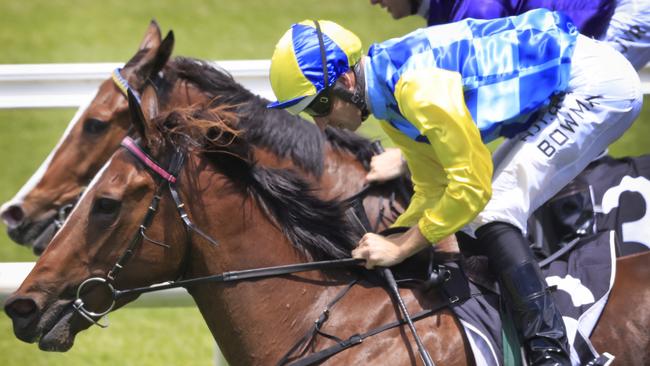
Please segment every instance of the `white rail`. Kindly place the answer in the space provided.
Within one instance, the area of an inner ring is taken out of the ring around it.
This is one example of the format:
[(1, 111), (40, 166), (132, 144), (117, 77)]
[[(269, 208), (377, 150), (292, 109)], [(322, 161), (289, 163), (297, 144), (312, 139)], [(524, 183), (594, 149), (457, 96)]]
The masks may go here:
[[(109, 78), (112, 70), (124, 64), (118, 63), (81, 63), (77, 64), (42, 64), (0, 65), (0, 108), (38, 108), (61, 107), (78, 107), (89, 96), (96, 92), (100, 83)], [(219, 61), (215, 62), (233, 75), (237, 81), (250, 90), (268, 99), (273, 99), (273, 94), (268, 81), (269, 60), (239, 60), (237, 61)]]
[[(186, 290), (179, 288), (145, 294), (141, 296), (135, 301), (127, 306), (140, 307), (171, 307), (194, 306), (193, 300)], [(0, 305), (12, 293), (14, 292), (27, 276), (36, 263), (33, 262), (11, 262), (7, 263), (0, 263)]]

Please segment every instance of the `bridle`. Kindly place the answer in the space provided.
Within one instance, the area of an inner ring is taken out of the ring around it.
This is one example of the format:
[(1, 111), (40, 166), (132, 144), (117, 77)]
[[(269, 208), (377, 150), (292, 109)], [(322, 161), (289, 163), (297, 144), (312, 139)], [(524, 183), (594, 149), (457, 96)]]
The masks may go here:
[[(134, 140), (127, 136), (120, 145), (125, 148), (151, 171), (155, 173), (156, 181), (156, 188), (151, 202), (137, 232), (130, 241), (126, 249), (120, 256), (116, 262), (108, 272), (106, 278), (98, 277), (93, 277), (83, 281), (77, 290), (77, 297), (73, 304), (74, 309), (81, 315), (88, 320), (102, 327), (107, 327), (95, 321), (95, 318), (100, 318), (110, 312), (114, 307), (116, 299), (115, 295), (107, 309), (101, 312), (94, 312), (87, 309), (81, 297), (85, 286), (92, 284), (103, 284), (108, 287), (109, 291), (114, 295), (116, 291), (113, 284), (117, 276), (133, 255), (143, 239), (150, 241), (156, 244), (168, 247), (169, 245), (147, 238), (146, 231), (153, 221), (157, 211), (162, 195), (162, 191), (167, 181), (170, 191), (174, 190), (178, 173), (183, 164), (184, 159), (184, 155), (178, 148), (174, 153), (168, 170), (164, 169), (152, 158), (144, 151), (140, 148)], [(186, 212), (184, 211), (182, 202), (177, 202), (177, 208), (181, 214), (187, 216)], [(216, 241), (208, 237), (211, 242), (216, 245)], [(128, 94), (135, 96), (132, 92)]]

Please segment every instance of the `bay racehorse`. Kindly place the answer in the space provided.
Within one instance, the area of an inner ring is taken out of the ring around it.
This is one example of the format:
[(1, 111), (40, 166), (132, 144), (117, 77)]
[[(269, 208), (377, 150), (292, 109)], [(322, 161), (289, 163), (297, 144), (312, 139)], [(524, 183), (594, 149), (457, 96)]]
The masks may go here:
[[(262, 99), (254, 95), (235, 82), (230, 75), (203, 61), (185, 58), (170, 59), (174, 43), (172, 31), (163, 40), (157, 23), (152, 20), (136, 54), (120, 69), (114, 71), (112, 77), (103, 82), (88, 105), (80, 108), (57, 145), (26, 185), (0, 209), (0, 214), (7, 227), (8, 234), (15, 241), (32, 247), (36, 255), (42, 252), (60, 226), (87, 184), (118, 147), (120, 142), (131, 130), (125, 89), (130, 88), (137, 93), (149, 81), (155, 84), (159, 92), (162, 110), (210, 102), (237, 104), (241, 113), (263, 113), (267, 118), (241, 118), (249, 132), (247, 140), (258, 147), (258, 163), (279, 167), (288, 167), (294, 164), (309, 174), (322, 198), (349, 197), (361, 191), (370, 158), (373, 153), (370, 142), (351, 133), (328, 129), (325, 140), (321, 137), (315, 126), (285, 112), (264, 111)], [(396, 189), (394, 185), (369, 187), (362, 199), (370, 221), (378, 229), (383, 229), (394, 220), (408, 198), (399, 196), (394, 200)], [(302, 134), (306, 137), (295, 144), (292, 139), (283, 137), (284, 133)], [(320, 154), (300, 154), (304, 150), (312, 150)], [(301, 155), (301, 159), (291, 159), (297, 155)]]
[[(338, 200), (324, 200), (313, 194), (305, 174), (298, 170), (276, 169), (255, 163), (256, 151), (246, 140), (246, 131), (239, 129), (239, 117), (227, 104), (211, 110), (200, 109), (170, 112), (152, 120), (159, 113), (150, 88), (142, 98), (144, 114), (133, 101), (134, 122), (141, 137), (139, 144), (127, 140), (91, 183), (71, 215), (18, 290), (6, 301), (5, 312), (12, 318), (16, 337), (28, 342), (38, 342), (41, 350), (64, 351), (72, 347), (76, 334), (97, 321), (95, 314), (111, 308), (112, 288), (122, 291), (114, 308), (119, 308), (136, 296), (127, 289), (168, 281), (186, 280), (232, 271), (347, 257), (352, 246), (349, 223), (343, 217), (344, 206)], [(188, 289), (230, 365), (272, 364), (317, 353), (343, 340), (355, 345), (324, 360), (328, 364), (344, 365), (359, 364), (411, 365), (419, 363), (410, 334), (403, 326), (365, 337), (360, 344), (358, 335), (399, 319), (399, 313), (384, 289), (373, 285), (360, 267), (338, 270), (330, 269), (239, 281), (229, 272), (219, 278), (233, 281), (187, 284)], [(615, 355), (620, 365), (641, 365), (650, 362), (649, 316), (650, 286), (646, 286), (650, 270), (650, 255), (644, 254), (618, 259), (619, 271), (610, 301), (592, 336), (593, 342)], [(416, 322), (417, 329), (435, 362), (441, 365), (464, 365), (473, 363), (459, 325), (449, 311), (443, 308)], [(400, 291), (411, 314), (446, 303), (434, 290), (404, 289)], [(299, 343), (317, 324), (321, 335)]]

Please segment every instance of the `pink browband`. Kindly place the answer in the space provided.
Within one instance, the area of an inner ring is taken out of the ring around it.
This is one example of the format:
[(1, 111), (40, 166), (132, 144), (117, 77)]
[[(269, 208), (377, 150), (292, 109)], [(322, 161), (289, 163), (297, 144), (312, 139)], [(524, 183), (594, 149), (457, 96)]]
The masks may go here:
[(151, 158), (137, 145), (133, 139), (127, 136), (122, 140), (121, 145), (130, 151), (134, 155), (143, 163), (150, 169), (156, 173), (164, 179), (172, 183), (176, 183), (176, 177), (168, 172), (160, 166)]

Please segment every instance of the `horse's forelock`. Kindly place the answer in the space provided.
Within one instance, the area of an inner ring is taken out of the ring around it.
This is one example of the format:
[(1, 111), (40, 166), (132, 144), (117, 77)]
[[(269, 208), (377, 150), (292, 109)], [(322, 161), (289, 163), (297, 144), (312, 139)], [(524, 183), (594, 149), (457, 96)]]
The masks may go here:
[(187, 150), (193, 150), (201, 152), (220, 150), (227, 150), (229, 146), (243, 143), (241, 138), (243, 131), (238, 128), (238, 116), (233, 106), (225, 105), (218, 105), (217, 107), (207, 108), (201, 108), (191, 107), (175, 109), (159, 117), (156, 122), (160, 131), (173, 145), (182, 147)]

